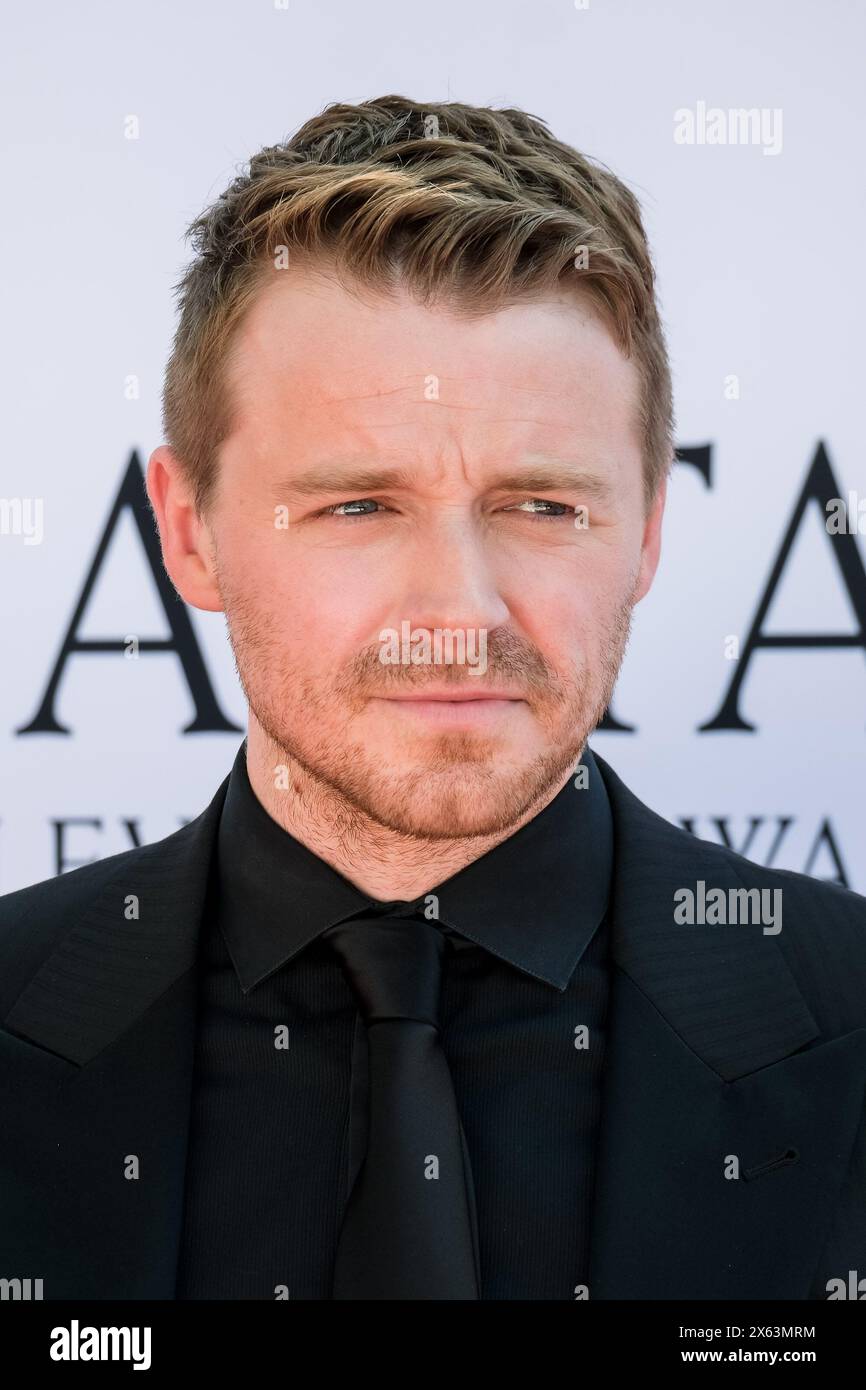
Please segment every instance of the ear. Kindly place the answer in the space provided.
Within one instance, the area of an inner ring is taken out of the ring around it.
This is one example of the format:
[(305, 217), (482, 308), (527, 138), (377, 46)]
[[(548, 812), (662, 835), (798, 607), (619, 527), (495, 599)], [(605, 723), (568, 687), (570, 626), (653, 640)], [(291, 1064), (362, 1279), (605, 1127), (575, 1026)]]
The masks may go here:
[(216, 581), (213, 540), (209, 526), (195, 509), (192, 492), (178, 459), (168, 445), (160, 445), (149, 457), (146, 480), (147, 492), (157, 520), (164, 566), (180, 596), (190, 605), (206, 611), (222, 611), (223, 607)]
[(664, 475), (659, 485), (651, 507), (645, 521), (641, 552), (641, 556), (633, 602), (638, 603), (650, 589), (658, 566), (660, 555), (662, 522), (667, 493), (667, 476)]

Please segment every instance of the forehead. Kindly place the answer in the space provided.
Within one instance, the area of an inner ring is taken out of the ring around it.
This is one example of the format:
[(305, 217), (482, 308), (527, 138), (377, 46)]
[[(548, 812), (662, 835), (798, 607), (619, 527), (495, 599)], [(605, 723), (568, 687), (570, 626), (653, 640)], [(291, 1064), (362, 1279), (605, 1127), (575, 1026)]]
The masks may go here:
[(636, 366), (621, 353), (604, 319), (585, 295), (565, 290), (471, 318), (446, 305), (419, 305), (404, 286), (387, 296), (359, 286), (348, 288), (326, 272), (274, 271), (252, 303), (233, 341), (224, 381), (235, 406), (236, 432), (255, 435), (259, 447), (290, 432), (295, 441), (317, 434), (336, 446), (369, 431), (379, 445), (384, 433), (398, 452), (421, 430), (498, 447), (505, 437), (522, 437), (524, 444), (566, 434), (611, 445), (641, 447), (637, 430), (639, 382)]

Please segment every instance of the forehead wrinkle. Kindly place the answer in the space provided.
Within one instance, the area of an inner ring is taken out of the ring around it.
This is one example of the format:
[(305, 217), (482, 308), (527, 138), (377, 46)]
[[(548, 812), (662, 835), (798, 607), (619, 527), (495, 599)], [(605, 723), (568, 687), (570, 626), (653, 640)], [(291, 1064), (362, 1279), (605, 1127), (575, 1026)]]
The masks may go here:
[[(518, 384), (505, 379), (488, 375), (484, 376), (447, 376), (433, 371), (410, 374), (411, 383), (417, 384), (428, 377), (435, 377), (437, 383), (471, 383), (480, 381), (486, 384), (495, 384), (500, 386), (511, 394), (522, 392), (531, 396), (561, 399), (568, 394), (568, 389), (564, 387), (552, 389)], [(396, 395), (403, 391), (411, 389), (411, 386), (397, 386), (378, 390), (372, 390), (341, 396), (327, 396), (327, 401), (337, 403), (350, 400), (367, 400)], [(426, 404), (444, 405), (454, 408), (467, 408), (474, 409), (483, 407), (469, 406), (463, 407), (450, 400), (443, 400), (438, 397), (432, 400), (423, 399), (421, 403)]]

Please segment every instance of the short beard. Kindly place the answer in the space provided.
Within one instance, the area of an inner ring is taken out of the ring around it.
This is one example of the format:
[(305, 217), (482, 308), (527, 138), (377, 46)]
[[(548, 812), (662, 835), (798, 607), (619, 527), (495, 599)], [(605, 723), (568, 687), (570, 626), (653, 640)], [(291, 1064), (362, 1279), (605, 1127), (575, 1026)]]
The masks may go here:
[[(526, 764), (506, 766), (483, 735), (462, 729), (428, 737), (425, 765), (405, 771), (384, 769), (372, 761), (363, 742), (349, 742), (317, 730), (341, 727), (340, 713), (365, 707), (364, 676), (376, 674), (376, 694), (386, 688), (376, 651), (363, 652), (323, 695), (300, 677), (291, 677), (281, 690), (276, 675), (284, 661), (267, 624), (245, 593), (228, 594), (221, 588), (237, 673), (251, 710), (271, 745), (272, 766), (286, 765), (303, 818), (314, 822), (349, 848), (373, 833), (387, 831), (417, 845), (500, 836), (511, 832), (548, 801), (578, 763), (588, 738), (608, 708), (630, 634), (632, 600), (620, 604), (606, 641), (601, 670), (594, 676), (584, 668), (564, 683), (533, 647), (507, 630), (497, 629), (488, 636), (488, 663), (491, 686), (499, 676), (506, 686), (520, 686), (555, 745)], [(401, 687), (432, 683), (429, 670), (385, 667)], [(437, 685), (464, 679), (462, 669), (446, 667), (436, 675)], [(287, 721), (286, 710), (303, 711), (301, 733)]]

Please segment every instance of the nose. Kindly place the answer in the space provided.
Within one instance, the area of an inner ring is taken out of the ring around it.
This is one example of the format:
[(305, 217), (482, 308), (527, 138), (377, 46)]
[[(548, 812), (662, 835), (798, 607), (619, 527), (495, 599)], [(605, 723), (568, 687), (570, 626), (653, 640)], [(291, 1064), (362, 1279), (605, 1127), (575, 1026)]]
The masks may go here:
[(396, 616), (399, 621), (408, 620), (414, 628), (435, 629), (492, 630), (507, 623), (510, 615), (508, 604), (500, 593), (492, 557), (478, 526), (469, 517), (442, 517), (425, 530), (407, 558), (407, 570), (394, 600), (401, 610)]

